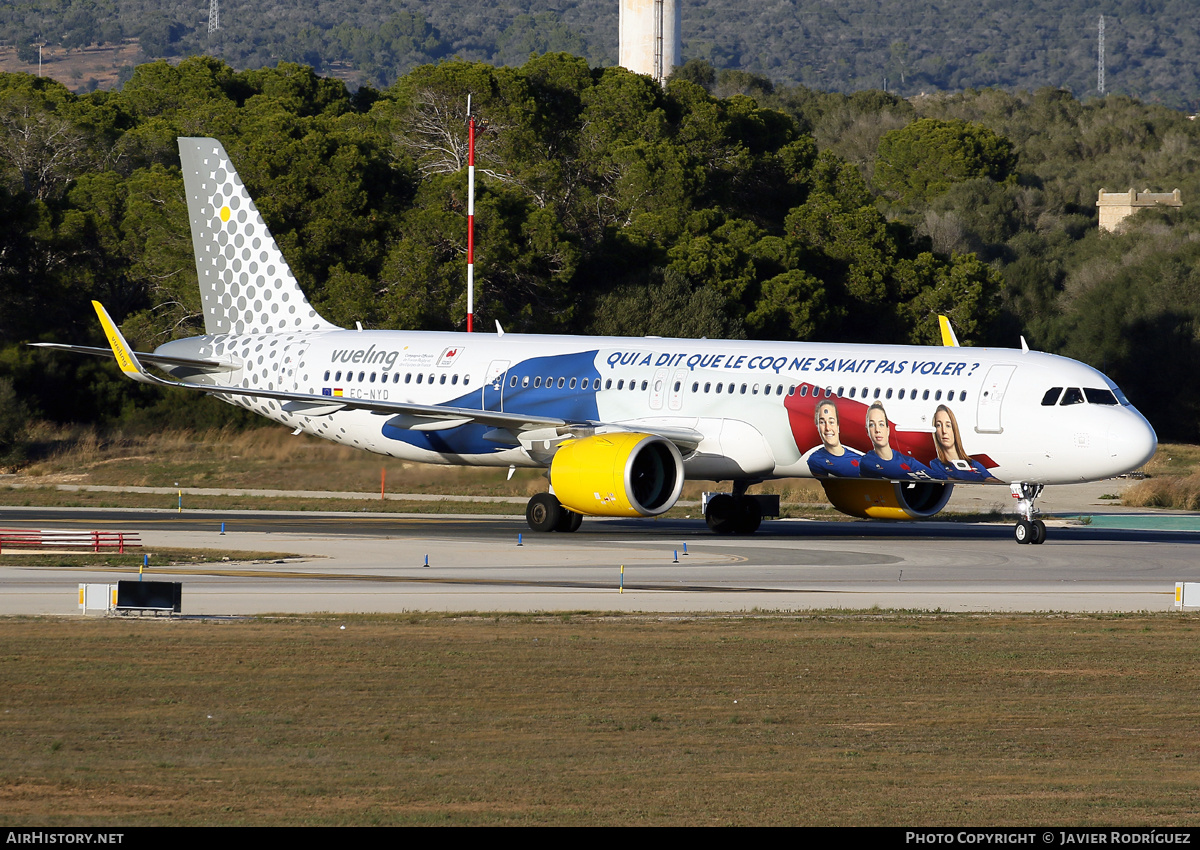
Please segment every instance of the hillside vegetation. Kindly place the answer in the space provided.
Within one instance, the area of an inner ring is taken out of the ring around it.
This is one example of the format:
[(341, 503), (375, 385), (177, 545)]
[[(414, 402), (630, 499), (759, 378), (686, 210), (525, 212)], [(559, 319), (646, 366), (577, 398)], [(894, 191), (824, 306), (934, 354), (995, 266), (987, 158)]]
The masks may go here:
[[(706, 61), (718, 68), (764, 74), (779, 83), (842, 92), (885, 88), (902, 95), (987, 87), (1035, 90), (1044, 86), (1065, 87), (1080, 96), (1096, 93), (1097, 19), (1105, 14), (1106, 90), (1193, 111), (1200, 102), (1200, 69), (1192, 59), (1200, 52), (1200, 20), (1186, 0), (1117, 0), (1101, 6), (1082, 0), (1043, 0), (1015, 3), (1010, 0), (855, 0), (834, 4), (824, 0), (792, 0), (788, 3), (748, 4), (724, 0), (689, 0), (681, 3), (684, 57)], [(91, 44), (136, 39), (146, 60), (213, 53), (238, 68), (270, 67), (281, 61), (309, 64), (322, 73), (342, 73), (354, 82), (386, 87), (418, 65), (451, 58), (509, 66), (523, 64), (532, 53), (567, 51), (584, 57), (597, 66), (617, 63), (618, 0), (502, 0), (484, 5), (457, 0), (373, 0), (352, 4), (321, 0), (300, 4), (222, 2), (219, 32), (208, 35), (208, 3), (135, 0), (9, 0), (0, 2), (0, 41), (20, 47), (27, 61), (37, 62), (36, 41), (76, 49)]]
[[(299, 64), (239, 72), (211, 57), (140, 65), (120, 91), (76, 95), (55, 82), (21, 74), (0, 75), (0, 208), (8, 225), (0, 235), (0, 399), (0, 452), (18, 452), (24, 419), (207, 427), (246, 421), (243, 414), (204, 398), (167, 396), (118, 379), (109, 363), (36, 353), (21, 343), (47, 338), (103, 344), (88, 300), (101, 299), (141, 348), (199, 330), (199, 302), (175, 138), (185, 134), (222, 138), (305, 290), (321, 312), (342, 325), (461, 329), (464, 318), (466, 97), (472, 93), (480, 121), (476, 314), (485, 328), (498, 319), (508, 330), (877, 342), (937, 342), (936, 314), (948, 313), (964, 341), (1015, 346), (1022, 332), (1033, 347), (1087, 360), (1114, 377), (1166, 438), (1200, 440), (1200, 387), (1190, 365), (1197, 361), (1197, 127), (1179, 113), (1120, 96), (1083, 102), (1056, 88), (1020, 95), (988, 90), (904, 100), (878, 90), (847, 95), (773, 85), (765, 78), (691, 62), (664, 88), (619, 68), (596, 68), (568, 54), (547, 54), (514, 69), (457, 61), (416, 68), (385, 90), (357, 90)], [(1183, 210), (1141, 212), (1120, 235), (1098, 233), (1095, 191), (1132, 186), (1183, 190)]]

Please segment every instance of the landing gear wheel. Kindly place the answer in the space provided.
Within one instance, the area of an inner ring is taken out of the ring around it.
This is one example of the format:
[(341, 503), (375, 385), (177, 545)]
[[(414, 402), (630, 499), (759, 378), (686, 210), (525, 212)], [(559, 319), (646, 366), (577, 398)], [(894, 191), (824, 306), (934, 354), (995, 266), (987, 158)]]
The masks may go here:
[(705, 518), (710, 530), (719, 535), (726, 535), (734, 533), (738, 526), (737, 505), (733, 497), (726, 494), (721, 494), (713, 497), (708, 501), (705, 512)]
[(736, 534), (747, 535), (755, 533), (761, 524), (762, 518), (762, 511), (756, 499), (748, 496), (743, 499), (738, 512)]
[(1014, 531), (1015, 539), (1018, 544), (1026, 544), (1030, 543), (1034, 535), (1034, 527), (1032, 523), (1023, 519), (1017, 522)]
[(1045, 523), (1040, 520), (1036, 520), (1031, 523), (1033, 533), (1032, 538), (1029, 542), (1036, 545), (1039, 545), (1045, 542), (1047, 534)]
[(580, 527), (583, 519), (582, 515), (560, 507), (560, 514), (559, 519), (554, 529), (555, 531), (568, 533), (577, 531)]
[(554, 531), (559, 523), (563, 510), (558, 499), (550, 493), (540, 493), (531, 498), (527, 506), (526, 517), (527, 523), (532, 530), (538, 532), (547, 532)]

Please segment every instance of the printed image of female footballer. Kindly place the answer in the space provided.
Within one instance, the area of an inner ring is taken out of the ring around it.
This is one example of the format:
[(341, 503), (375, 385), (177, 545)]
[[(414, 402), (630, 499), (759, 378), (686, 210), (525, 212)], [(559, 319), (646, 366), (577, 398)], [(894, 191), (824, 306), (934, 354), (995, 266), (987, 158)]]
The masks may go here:
[(808, 466), (815, 478), (836, 478), (859, 477), (860, 454), (843, 446), (840, 441), (840, 421), (838, 409), (833, 400), (824, 400), (817, 405), (814, 418), (818, 433), (822, 441), (822, 445), (811, 452), (807, 460)]
[(936, 410), (933, 421), (935, 431), (934, 439), (937, 456), (931, 463), (932, 470), (939, 477), (956, 480), (982, 482), (989, 479), (995, 480), (981, 463), (971, 458), (967, 455), (963, 446), (957, 421), (951, 410), (946, 405), (939, 405)]
[(914, 458), (893, 450), (890, 446), (890, 423), (881, 402), (874, 402), (868, 410), (866, 423), (869, 437), (873, 445), (873, 449), (862, 456), (860, 463), (860, 476), (900, 481), (907, 480), (931, 480), (941, 477)]

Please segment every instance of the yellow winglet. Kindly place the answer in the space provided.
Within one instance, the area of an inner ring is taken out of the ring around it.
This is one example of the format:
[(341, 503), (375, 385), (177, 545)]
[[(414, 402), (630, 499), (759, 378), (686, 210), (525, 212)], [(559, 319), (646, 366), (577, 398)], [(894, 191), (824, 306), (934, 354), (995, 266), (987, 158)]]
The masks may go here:
[(950, 347), (959, 347), (959, 343), (948, 318), (943, 315), (939, 315), (938, 318), (942, 341), (942, 345)]
[(121, 333), (101, 303), (93, 300), (92, 305), (96, 311), (105, 334), (117, 362), (122, 371), (129, 377), (142, 383), (156, 383), (145, 371)]

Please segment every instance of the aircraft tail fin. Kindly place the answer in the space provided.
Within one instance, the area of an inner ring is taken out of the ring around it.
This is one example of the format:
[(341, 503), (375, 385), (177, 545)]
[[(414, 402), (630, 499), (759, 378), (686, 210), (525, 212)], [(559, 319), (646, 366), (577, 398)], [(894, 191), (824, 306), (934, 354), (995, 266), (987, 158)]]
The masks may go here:
[(245, 334), (332, 330), (339, 329), (318, 315), (303, 293), (221, 143), (213, 138), (178, 138), (206, 332), (210, 334)]

